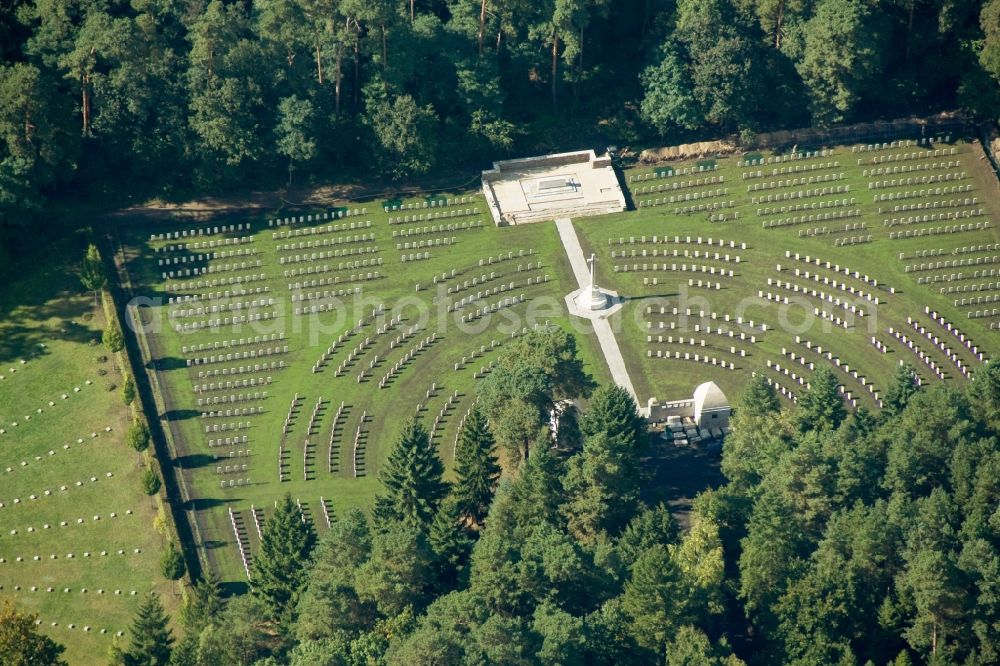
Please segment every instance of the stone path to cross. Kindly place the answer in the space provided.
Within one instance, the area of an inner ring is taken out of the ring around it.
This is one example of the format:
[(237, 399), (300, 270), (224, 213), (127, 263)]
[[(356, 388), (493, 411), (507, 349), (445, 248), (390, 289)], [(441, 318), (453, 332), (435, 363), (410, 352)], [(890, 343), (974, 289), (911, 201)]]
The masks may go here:
[[(625, 365), (621, 351), (614, 333), (606, 317), (595, 316), (590, 318), (604, 356), (616, 384), (624, 388), (632, 395), (641, 410), (644, 406), (639, 400)], [(581, 289), (589, 289), (591, 282), (590, 268), (571, 220), (567, 218), (556, 219), (556, 225), (561, 241), (566, 252), (578, 284)]]

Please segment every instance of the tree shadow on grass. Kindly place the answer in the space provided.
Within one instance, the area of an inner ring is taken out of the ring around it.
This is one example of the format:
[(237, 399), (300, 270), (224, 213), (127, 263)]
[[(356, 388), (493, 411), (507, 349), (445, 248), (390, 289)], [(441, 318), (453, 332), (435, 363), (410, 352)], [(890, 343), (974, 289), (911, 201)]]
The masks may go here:
[(165, 412), (164, 416), (167, 420), (174, 421), (180, 421), (198, 417), (202, 413), (194, 409), (178, 409)]
[(190, 454), (175, 458), (174, 463), (177, 467), (184, 469), (195, 469), (210, 466), (217, 462), (214, 456), (206, 454)]
[(49, 353), (44, 345), (48, 345), (57, 340), (85, 345), (100, 340), (100, 334), (82, 323), (82, 318), (92, 312), (93, 301), (77, 294), (42, 294), (18, 289), (18, 285), (12, 285), (0, 299), (0, 364), (39, 357)]
[(209, 510), (217, 507), (229, 505), (232, 502), (240, 501), (236, 498), (229, 498), (225, 499), (217, 498), (194, 498), (185, 503), (185, 509), (195, 511)]
[(151, 369), (159, 371), (167, 371), (181, 369), (187, 367), (186, 360), (178, 357), (165, 357), (152, 360), (146, 364), (148, 369)]

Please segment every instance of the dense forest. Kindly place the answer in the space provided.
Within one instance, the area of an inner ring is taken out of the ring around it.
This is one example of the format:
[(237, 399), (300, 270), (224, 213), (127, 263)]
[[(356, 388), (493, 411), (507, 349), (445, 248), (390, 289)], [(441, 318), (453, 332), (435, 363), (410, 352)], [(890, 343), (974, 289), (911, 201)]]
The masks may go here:
[(114, 202), (333, 180), (452, 175), (504, 155), (586, 145), (649, 143), (737, 133), (746, 138), (759, 131), (954, 108), (993, 118), (998, 98), (996, 79), (1000, 74), (1000, 0), (418, 0), (9, 0), (0, 4), (0, 230), (28, 221), (52, 198)]
[[(592, 385), (576, 357), (573, 339), (559, 333), (532, 333), (503, 354), (459, 435), (454, 482), (444, 482), (442, 462), (419, 420), (406, 423), (379, 478), (383, 488), (371, 513), (344, 510), (320, 540), (288, 495), (265, 520), (249, 594), (227, 598), (211, 573), (193, 587), (179, 615), (175, 637), (156, 596), (145, 599), (125, 642), (112, 647), (114, 666), (364, 666), (375, 664), (575, 665), (658, 664), (681, 666), (997, 664), (1000, 654), (1000, 364), (984, 364), (964, 391), (944, 384), (920, 388), (911, 367), (899, 367), (879, 415), (846, 411), (831, 370), (818, 368), (796, 406), (784, 408), (765, 379), (753, 378), (738, 403), (721, 461), (726, 483), (698, 495), (683, 529), (665, 504), (650, 499), (650, 452), (656, 445), (626, 390)], [(554, 440), (540, 416), (555, 400), (589, 393), (583, 412)], [(508, 401), (521, 417), (497, 422)]]

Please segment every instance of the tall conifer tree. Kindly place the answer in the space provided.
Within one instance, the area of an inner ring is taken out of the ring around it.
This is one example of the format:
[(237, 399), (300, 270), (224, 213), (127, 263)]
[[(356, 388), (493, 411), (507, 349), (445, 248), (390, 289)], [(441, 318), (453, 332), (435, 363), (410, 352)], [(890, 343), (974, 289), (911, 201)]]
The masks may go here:
[(130, 645), (124, 655), (125, 666), (167, 666), (170, 662), (174, 638), (168, 625), (169, 619), (157, 594), (149, 594), (141, 602), (131, 626)]
[(501, 472), (495, 453), (495, 442), (485, 417), (478, 407), (474, 406), (466, 418), (460, 433), (455, 460), (456, 484), (453, 492), (462, 516), (482, 526), (488, 512)]
[(373, 512), (376, 518), (383, 520), (397, 520), (424, 530), (433, 519), (442, 500), (448, 492), (448, 486), (443, 480), (444, 466), (425, 428), (415, 417), (405, 423), (399, 438), (378, 476), (386, 492), (377, 496)]
[(292, 500), (289, 493), (277, 502), (274, 513), (266, 518), (262, 527), (260, 548), (253, 561), (251, 581), (255, 592), (267, 602), (276, 616), (282, 615), (285, 609), (293, 606), (306, 580), (307, 568), (317, 539), (311, 523), (304, 519), (300, 509)]

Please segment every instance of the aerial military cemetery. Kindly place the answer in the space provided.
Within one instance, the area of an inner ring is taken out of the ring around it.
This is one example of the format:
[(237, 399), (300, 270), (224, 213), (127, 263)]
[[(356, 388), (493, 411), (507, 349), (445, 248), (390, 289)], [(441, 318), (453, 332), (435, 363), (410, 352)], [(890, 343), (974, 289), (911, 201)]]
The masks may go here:
[(47, 3), (21, 0), (0, 12), (0, 666), (357, 666), (379, 664), (986, 666), (1000, 659), (1000, 124), (1000, 0), (959, 3), (780, 2), (709, 0), (518, 3), (475, 1), (386, 3), (316, 2)]
[[(831, 369), (845, 409), (879, 414), (898, 367), (911, 366), (917, 386), (942, 383), (962, 388), (1000, 351), (1000, 250), (995, 177), (968, 136), (939, 135), (757, 152), (606, 171), (618, 210), (594, 209), (590, 191), (608, 184), (555, 174), (542, 157), (497, 188), (495, 173), (486, 172), (479, 189), (412, 195), (226, 219), (112, 227), (114, 278), (120, 280), (125, 331), (134, 336), (137, 371), (146, 373), (154, 429), (164, 436), (164, 456), (199, 565), (230, 584), (251, 585), (264, 525), (281, 497), (290, 495), (300, 516), (321, 536), (350, 508), (367, 509), (380, 489), (379, 475), (407, 417), (419, 418), (451, 477), (462, 426), (477, 400), (477, 384), (494, 372), (498, 355), (517, 339), (554, 328), (574, 332), (588, 373), (627, 389), (661, 446), (719, 446), (730, 431), (730, 401), (758, 376), (791, 406), (807, 391), (817, 366)], [(21, 275), (6, 287), (3, 398), (4, 535), (0, 576), (4, 593), (40, 615), (40, 627), (81, 655), (123, 635), (139, 595), (157, 589), (176, 606), (178, 595), (159, 573), (161, 553), (173, 542), (164, 507), (140, 490), (142, 470), (157, 466), (125, 443), (133, 418), (114, 389), (129, 372), (127, 359), (99, 344), (106, 317), (58, 266)], [(546, 211), (525, 215), (506, 210), (508, 199)]]
[[(509, 342), (539, 328), (558, 327), (577, 332), (581, 353), (592, 373), (628, 387), (652, 425), (683, 445), (722, 438), (725, 429), (695, 418), (683, 404), (702, 383), (735, 397), (755, 374), (764, 377), (785, 400), (795, 404), (817, 366), (832, 368), (845, 407), (878, 413), (897, 366), (909, 364), (918, 382), (963, 385), (1000, 350), (1000, 248), (995, 219), (995, 184), (977, 145), (957, 136), (937, 135), (779, 152), (769, 151), (622, 170), (618, 200), (632, 199), (636, 209), (607, 214), (592, 209), (586, 185), (529, 163), (503, 187), (546, 204), (551, 219), (507, 213), (506, 198), (488, 172), (480, 190), (395, 198), (208, 223), (117, 229), (133, 320), (172, 449), (185, 501), (208, 507), (190, 512), (199, 540), (220, 544), (203, 556), (226, 579), (250, 578), (261, 525), (276, 499), (288, 491), (319, 533), (330, 527), (330, 507), (366, 506), (378, 488), (378, 475), (405, 416), (420, 416), (446, 465), (452, 461), (461, 423), (476, 399), (475, 384), (493, 371), (496, 356)], [(615, 295), (592, 311), (566, 304), (566, 294), (592, 286), (572, 269), (593, 254), (596, 288)], [(608, 357), (607, 343), (618, 348), (617, 363)], [(568, 219), (579, 206), (587, 215)]]

